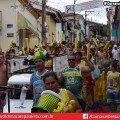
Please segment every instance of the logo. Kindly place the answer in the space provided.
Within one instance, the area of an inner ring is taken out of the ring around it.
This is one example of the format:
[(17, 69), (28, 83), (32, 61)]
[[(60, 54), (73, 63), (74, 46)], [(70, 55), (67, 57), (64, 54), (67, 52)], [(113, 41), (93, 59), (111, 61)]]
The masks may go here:
[(88, 114), (83, 114), (83, 119), (88, 119)]
[(116, 2), (104, 1), (103, 4), (105, 6), (120, 6), (120, 2)]

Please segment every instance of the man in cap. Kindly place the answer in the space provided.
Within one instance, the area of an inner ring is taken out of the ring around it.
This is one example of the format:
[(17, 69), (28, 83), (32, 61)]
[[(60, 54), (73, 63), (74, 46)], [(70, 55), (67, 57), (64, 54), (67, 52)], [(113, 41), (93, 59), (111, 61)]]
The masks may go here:
[(35, 105), (40, 96), (41, 93), (44, 89), (44, 85), (43, 80), (42, 80), (45, 73), (49, 71), (46, 69), (45, 68), (45, 55), (40, 51), (38, 51), (38, 53), (37, 51), (33, 57), (34, 62), (36, 67), (36, 72), (33, 73), (30, 80), (30, 84), (28, 88), (29, 91), (33, 91), (33, 104)]
[(91, 72), (91, 69), (94, 70), (94, 66), (92, 65), (91, 64), (86, 58), (85, 56), (84, 58), (85, 62), (89, 64), (88, 66), (84, 66), (80, 67), (81, 66), (76, 66), (76, 57), (72, 54), (68, 56), (68, 61), (69, 67), (65, 68), (63, 72), (61, 77), (61, 81), (60, 82), (62, 83), (63, 87), (71, 91), (75, 96), (78, 100), (84, 112), (85, 110), (85, 105), (82, 104), (85, 104), (83, 100), (83, 96), (82, 89), (83, 82), (82, 77), (83, 73), (90, 72)]

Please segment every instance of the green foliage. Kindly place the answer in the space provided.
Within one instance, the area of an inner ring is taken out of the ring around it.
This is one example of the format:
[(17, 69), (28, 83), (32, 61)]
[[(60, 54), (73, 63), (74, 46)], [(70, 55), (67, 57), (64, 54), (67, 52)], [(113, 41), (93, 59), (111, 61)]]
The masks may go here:
[(95, 25), (93, 26), (92, 26), (91, 30), (94, 36), (95, 35), (97, 35), (95, 34), (102, 36), (107, 36), (107, 26), (99, 25)]

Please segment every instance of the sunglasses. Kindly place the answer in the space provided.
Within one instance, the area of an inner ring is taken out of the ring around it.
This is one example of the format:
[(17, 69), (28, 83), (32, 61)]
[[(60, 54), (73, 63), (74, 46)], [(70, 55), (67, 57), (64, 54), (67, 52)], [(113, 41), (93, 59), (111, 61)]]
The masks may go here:
[(75, 61), (75, 59), (68, 59), (68, 61)]

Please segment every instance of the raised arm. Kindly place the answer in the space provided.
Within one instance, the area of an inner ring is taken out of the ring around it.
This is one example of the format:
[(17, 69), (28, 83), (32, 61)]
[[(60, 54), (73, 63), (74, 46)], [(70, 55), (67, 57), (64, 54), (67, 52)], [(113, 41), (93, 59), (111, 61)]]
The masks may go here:
[(30, 83), (28, 87), (28, 90), (31, 91), (32, 91), (33, 87), (32, 82), (32, 76), (30, 79)]

